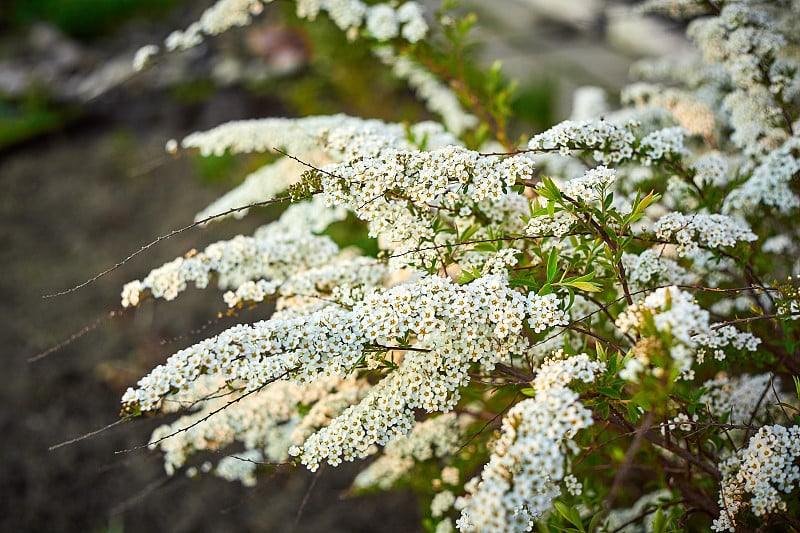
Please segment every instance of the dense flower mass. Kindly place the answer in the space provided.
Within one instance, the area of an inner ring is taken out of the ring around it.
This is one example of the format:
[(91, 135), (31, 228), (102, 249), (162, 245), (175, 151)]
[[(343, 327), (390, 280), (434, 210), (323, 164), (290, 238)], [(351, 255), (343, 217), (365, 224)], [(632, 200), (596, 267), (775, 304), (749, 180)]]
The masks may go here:
[[(720, 360), (725, 358), (724, 348), (730, 345), (739, 350), (755, 351), (761, 341), (750, 333), (740, 332), (734, 328), (723, 324), (713, 325), (709, 323), (710, 313), (697, 305), (690, 295), (674, 287), (659, 288), (640, 303), (631, 306), (617, 318), (616, 325), (622, 333), (635, 332), (645, 338), (665, 338), (663, 343), (669, 346), (669, 362), (683, 379), (693, 379), (694, 375), (693, 365), (704, 361), (707, 353)], [(652, 372), (658, 377), (664, 374), (666, 368), (651, 360), (651, 352), (638, 350), (634, 350), (633, 355), (620, 374), (625, 379), (636, 381), (639, 374), (654, 365)]]
[[(519, 146), (509, 139), (516, 126), (510, 89), (495, 71), (458, 66), (471, 18), (427, 11), (428, 3), (297, 0), (295, 13), (306, 22), (325, 16), (351, 40), (360, 39), (384, 65), (411, 88), (440, 120), (402, 124), (340, 115), (236, 121), (184, 137), (179, 147), (206, 155), (273, 151), (282, 154), (196, 216), (203, 224), (277, 199), (289, 204), (278, 219), (254, 231), (189, 252), (123, 287), (122, 306), (132, 308), (149, 299), (173, 300), (189, 286), (218, 286), (231, 317), (244, 307), (263, 306), (273, 313), (265, 320), (241, 324), (177, 351), (124, 392), (123, 417), (161, 410), (180, 415), (154, 432), (148, 445), (163, 452), (166, 473), (211, 474), (252, 486), (273, 462), (316, 469), (371, 457), (352, 485), (357, 492), (408, 485), (424, 495), (427, 528), (436, 531), (618, 530), (629, 527), (729, 531), (757, 522), (779, 530), (798, 527), (800, 480), (798, 403), (786, 385), (800, 383), (798, 350), (800, 206), (800, 73), (797, 1), (663, 0), (643, 2), (641, 11), (680, 17), (701, 51), (696, 57), (644, 59), (632, 69), (639, 80), (616, 100), (597, 87), (579, 90), (571, 119), (551, 126)], [(194, 25), (167, 38), (167, 48), (189, 48), (206, 37), (249, 22), (271, 2), (263, 0), (218, 0)], [(192, 455), (207, 449), (227, 455), (196, 467)], [(149, 46), (136, 55), (137, 67), (144, 67), (158, 50)], [(601, 19), (602, 2), (593, 2), (592, 16)], [(341, 227), (359, 230), (342, 238)]]
[(532, 521), (548, 511), (561, 492), (559, 484), (566, 476), (564, 462), (569, 449), (566, 444), (578, 431), (592, 425), (591, 412), (578, 401), (578, 394), (567, 387), (575, 379), (589, 384), (603, 368), (603, 364), (592, 360), (585, 354), (569, 357), (557, 352), (541, 366), (533, 383), (537, 396), (520, 402), (511, 409), (503, 420), (502, 435), (494, 444), (491, 457), (480, 476), (472, 479), (465, 487), (467, 495), (455, 503), (462, 512), (457, 525), (461, 531), (504, 532), (530, 530)]
[(777, 512), (787, 511), (787, 504), (780, 494), (792, 492), (795, 485), (800, 479), (800, 426), (785, 427), (778, 425), (762, 426), (756, 435), (750, 439), (748, 446), (721, 464), (723, 474), (722, 489), (719, 495), (720, 516), (713, 522), (712, 531), (736, 531), (736, 516), (743, 509), (748, 507), (755, 516), (760, 517)]

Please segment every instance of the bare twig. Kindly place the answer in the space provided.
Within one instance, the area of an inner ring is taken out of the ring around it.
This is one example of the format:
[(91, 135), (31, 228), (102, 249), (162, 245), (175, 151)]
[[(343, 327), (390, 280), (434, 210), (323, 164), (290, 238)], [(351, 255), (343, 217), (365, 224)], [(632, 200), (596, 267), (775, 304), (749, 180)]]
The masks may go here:
[(100, 317), (90, 324), (85, 326), (71, 335), (66, 339), (35, 355), (28, 358), (27, 362), (32, 363), (40, 360), (65, 347), (104, 324), (109, 320), (122, 316), (126, 309), (120, 309), (112, 311)]
[(290, 200), (290, 197), (284, 196), (229, 209), (221, 213), (207, 217), (165, 234), (142, 246), (117, 263), (85, 281), (68, 289), (53, 293), (43, 295), (42, 298), (51, 298), (68, 294), (76, 291), (88, 285), (119, 268), (135, 257), (159, 243), (163, 241), (188, 230), (202, 225), (215, 219), (223, 217), (245, 210), (255, 207), (265, 206)]
[(99, 429), (88, 433), (83, 435), (79, 437), (74, 438), (49, 447), (48, 450), (53, 451), (59, 448), (76, 443), (77, 442), (91, 438), (110, 429), (119, 425), (125, 421), (124, 419), (120, 419)]
[(321, 466), (317, 471), (312, 479), (311, 483), (306, 491), (296, 514), (295, 519), (293, 526), (293, 529), (296, 529), (301, 519), (306, 506), (309, 500), (310, 496), (318, 481), (322, 473), (323, 467)]
[(624, 482), (627, 476), (636, 454), (643, 442), (646, 434), (653, 421), (654, 415), (653, 411), (648, 411), (641, 423), (634, 433), (634, 438), (625, 454), (622, 464), (620, 465), (614, 478), (610, 489), (605, 500), (605, 508), (610, 509)]

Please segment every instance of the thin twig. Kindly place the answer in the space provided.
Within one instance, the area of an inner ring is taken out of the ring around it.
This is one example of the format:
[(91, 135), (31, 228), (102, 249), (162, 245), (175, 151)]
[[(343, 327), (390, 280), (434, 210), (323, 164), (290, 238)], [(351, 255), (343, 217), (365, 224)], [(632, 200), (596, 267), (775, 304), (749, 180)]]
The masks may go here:
[(515, 404), (518, 397), (519, 397), (520, 393), (518, 390), (517, 392), (509, 403), (505, 408), (500, 411), (488, 421), (476, 432), (469, 437), (469, 439), (452, 455), (456, 455), (466, 448), (475, 438), (483, 432), (509, 409)]
[(340, 179), (342, 178), (330, 172), (315, 166), (276, 147), (273, 147), (273, 150), (301, 164), (314, 170), (332, 177)]
[(306, 506), (310, 498), (311, 493), (315, 487), (319, 478), (321, 475), (323, 467), (321, 466), (317, 471), (312, 480), (307, 490), (306, 491), (296, 514), (293, 526), (293, 531), (297, 528)]
[(152, 493), (169, 483), (173, 478), (163, 476), (149, 483), (141, 490), (113, 507), (108, 514), (112, 516), (122, 514), (122, 513), (136, 504)]
[(53, 451), (59, 448), (76, 443), (77, 442), (88, 439), (106, 431), (107, 430), (117, 426), (125, 421), (125, 419), (120, 419), (99, 429), (88, 433), (83, 435), (79, 437), (74, 438), (49, 447), (47, 451)]
[(154, 441), (127, 449), (115, 451), (114, 454), (119, 454), (128, 453), (153, 446), (177, 435), (185, 432), (208, 420), (213, 416), (251, 395), (260, 391), (266, 386), (281, 379), (298, 368), (294, 368), (285, 371), (284, 373), (277, 377), (267, 381), (257, 388), (247, 392), (235, 399), (212, 411), (202, 418), (183, 428), (175, 431)]
[(100, 317), (90, 324), (85, 326), (81, 329), (74, 333), (64, 340), (37, 354), (28, 358), (27, 362), (32, 363), (40, 360), (65, 347), (94, 330), (109, 320), (115, 318), (122, 316), (126, 310), (124, 309), (118, 309), (110, 312)]
[(223, 217), (245, 210), (255, 207), (265, 206), (290, 200), (290, 196), (283, 196), (230, 209), (219, 214), (213, 215), (187, 225), (178, 229), (173, 230), (166, 234), (159, 237), (131, 253), (122, 260), (89, 279), (68, 289), (53, 293), (43, 295), (42, 298), (46, 299), (64, 295), (74, 292), (88, 285), (119, 268), (135, 257), (157, 244), (176, 235), (206, 223), (215, 219)]
[(634, 461), (635, 455), (643, 443), (646, 433), (649, 429), (653, 421), (654, 415), (653, 411), (648, 411), (639, 427), (635, 432), (635, 435), (613, 480), (612, 485), (605, 499), (605, 508), (610, 509), (626, 478), (631, 465)]
[(752, 317), (729, 320), (723, 323), (717, 324), (711, 327), (712, 330), (716, 330), (728, 325), (740, 323), (746, 323), (760, 320), (778, 318), (790, 316), (795, 316), (800, 315), (800, 312), (792, 312), (787, 314), (780, 314), (761, 315)]

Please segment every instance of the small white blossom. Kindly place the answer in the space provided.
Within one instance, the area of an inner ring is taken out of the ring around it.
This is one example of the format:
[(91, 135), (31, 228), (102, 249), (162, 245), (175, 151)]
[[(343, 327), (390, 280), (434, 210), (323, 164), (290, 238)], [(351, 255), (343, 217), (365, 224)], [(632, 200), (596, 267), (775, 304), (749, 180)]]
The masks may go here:
[(133, 59), (132, 63), (134, 71), (142, 71), (144, 68), (153, 56), (158, 54), (160, 50), (158, 46), (150, 44), (152, 45), (146, 45), (138, 49)]

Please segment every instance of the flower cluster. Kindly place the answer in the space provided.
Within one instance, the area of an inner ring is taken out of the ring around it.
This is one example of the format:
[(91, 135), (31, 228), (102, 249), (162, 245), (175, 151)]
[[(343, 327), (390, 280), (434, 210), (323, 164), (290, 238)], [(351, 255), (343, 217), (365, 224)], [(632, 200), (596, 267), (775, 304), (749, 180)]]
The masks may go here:
[[(364, 25), (371, 38), (380, 41), (386, 41), (401, 36), (409, 42), (417, 42), (426, 36), (428, 29), (420, 5), (413, 1), (407, 2), (397, 9), (388, 3), (369, 6), (359, 0), (298, 0), (296, 12), (299, 17), (313, 20), (321, 11), (326, 12), (338, 27), (352, 36)], [(187, 49), (196, 46), (202, 42), (204, 37), (219, 34), (233, 27), (250, 24), (253, 16), (262, 14), (265, 4), (269, 4), (273, 0), (219, 0), (201, 15), (200, 19), (184, 30), (171, 33), (164, 42), (168, 50)]]
[(684, 147), (684, 140), (688, 132), (681, 127), (674, 127), (659, 130), (649, 134), (642, 139), (638, 148), (637, 153), (644, 164), (649, 166), (655, 161), (664, 159), (669, 160), (675, 160), (689, 155), (689, 151)]
[[(163, 425), (156, 429), (151, 436), (151, 448), (159, 448), (164, 455), (165, 470), (170, 475), (185, 465), (191, 454), (201, 450), (220, 450), (234, 442), (241, 442), (247, 451), (259, 454), (257, 461), (287, 461), (289, 447), (301, 442), (315, 429), (322, 426), (348, 406), (360, 400), (369, 388), (366, 382), (351, 379), (325, 378), (303, 387), (287, 382), (276, 382), (254, 393), (247, 394), (239, 387), (228, 388), (222, 376), (203, 376), (189, 387), (181, 388), (179, 393), (165, 401), (165, 410), (192, 410), (191, 414), (185, 414), (172, 423)], [(303, 417), (300, 413), (300, 406), (313, 406), (312, 411)], [(328, 413), (327, 417), (314, 416), (324, 407)], [(241, 467), (255, 467), (252, 463)], [(252, 470), (244, 470), (250, 475)]]
[(575, 200), (587, 203), (595, 201), (601, 198), (604, 191), (614, 182), (616, 175), (615, 171), (604, 166), (599, 166), (589, 170), (581, 177), (570, 180), (561, 188), (563, 194)]
[(236, 291), (227, 291), (223, 297), (229, 307), (235, 307), (245, 302), (252, 303), (262, 302), (271, 296), (279, 295), (278, 308), (286, 307), (291, 299), (291, 309), (297, 313), (300, 307), (306, 307), (301, 303), (319, 304), (319, 298), (327, 297), (342, 305), (353, 305), (358, 298), (354, 291), (364, 287), (374, 288), (381, 285), (387, 280), (388, 274), (386, 266), (370, 258), (360, 257), (350, 258), (343, 256), (328, 264), (303, 271), (284, 279), (259, 280), (247, 282), (237, 287)]
[[(455, 413), (447, 413), (418, 423), (411, 432), (387, 444), (381, 456), (360, 472), (353, 482), (354, 488), (361, 489), (376, 487), (385, 490), (390, 488), (413, 468), (416, 463), (436, 458), (442, 458), (458, 450), (462, 433), (459, 418)], [(445, 505), (446, 508), (452, 505), (452, 500), (449, 505)]]
[(715, 531), (736, 531), (737, 522), (736, 517), (744, 509), (748, 508), (755, 516), (759, 517), (786, 510), (786, 503), (781, 496), (792, 491), (800, 478), (800, 426), (785, 427), (778, 425), (767, 425), (760, 428), (757, 434), (751, 438), (747, 447), (720, 464), (723, 476), (719, 498), (720, 515), (710, 527)]
[(781, 389), (781, 382), (780, 377), (768, 374), (729, 376), (722, 372), (712, 380), (705, 381), (702, 386), (706, 390), (701, 399), (713, 416), (720, 419), (724, 418), (733, 424), (748, 424), (752, 421), (766, 421), (768, 416), (777, 417), (780, 411), (776, 406), (782, 402), (788, 404), (790, 400), (779, 393)]
[[(631, 306), (616, 319), (616, 326), (623, 332), (635, 332), (647, 339), (664, 339), (654, 343), (640, 341), (620, 375), (626, 380), (637, 381), (642, 373), (653, 365), (652, 374), (657, 377), (662, 377), (667, 367), (658, 365), (669, 364), (677, 370), (678, 375), (684, 379), (693, 379), (694, 373), (692, 366), (703, 361), (707, 351), (711, 350), (715, 358), (724, 359), (725, 355), (723, 348), (730, 346), (738, 350), (756, 351), (760, 339), (747, 332), (741, 332), (730, 326), (721, 327), (710, 323), (709, 313), (698, 305), (689, 294), (673, 286), (658, 289), (638, 303)], [(668, 362), (653, 360), (654, 355), (662, 351), (668, 346)]]
[(730, 181), (729, 168), (728, 162), (720, 156), (716, 154), (710, 154), (697, 159), (691, 166), (695, 174), (694, 179), (697, 184), (701, 186), (709, 184), (718, 187), (723, 187)]
[(591, 412), (580, 403), (578, 394), (568, 387), (574, 379), (590, 384), (604, 368), (603, 362), (593, 361), (586, 353), (568, 357), (561, 353), (556, 353), (542, 364), (532, 384), (537, 396), (517, 403), (504, 418), (499, 440), (495, 442), (489, 461), (480, 476), (472, 479), (465, 487), (467, 495), (457, 500), (455, 506), (462, 511), (456, 526), (462, 531), (498, 532), (527, 531), (531, 529), (532, 521), (551, 508), (553, 499), (560, 495), (559, 483), (567, 474), (565, 462), (569, 449), (566, 444), (580, 430), (592, 425)]
[(214, 474), (228, 481), (240, 481), (242, 485), (251, 487), (256, 485), (257, 481), (256, 474), (256, 468), (263, 459), (262, 454), (256, 450), (249, 450), (236, 455), (226, 457), (219, 461), (214, 472)]
[(556, 212), (551, 216), (544, 215), (531, 218), (524, 230), (525, 234), (534, 237), (544, 237), (553, 236), (556, 240), (560, 240), (571, 231), (576, 221), (575, 216), (568, 211), (562, 210)]
[(260, 228), (253, 237), (238, 236), (231, 240), (218, 242), (210, 245), (202, 252), (191, 252), (184, 257), (180, 257), (150, 272), (143, 280), (130, 282), (122, 288), (122, 307), (137, 306), (145, 290), (155, 298), (172, 300), (192, 282), (199, 288), (205, 288), (214, 273), (220, 288), (236, 288), (253, 280), (274, 280), (278, 282), (300, 271), (323, 266), (330, 263), (339, 251), (338, 247), (329, 237), (314, 235), (298, 216), (298, 210), (291, 210), (286, 212), (278, 222)]
[(736, 88), (724, 98), (723, 107), (730, 115), (730, 122), (734, 129), (731, 139), (747, 156), (759, 156), (775, 148), (786, 139), (787, 134), (781, 108), (785, 101), (779, 86), (773, 86), (773, 72), (780, 67), (787, 36), (770, 15), (768, 4), (731, 2), (723, 6), (718, 16), (698, 18), (690, 24), (689, 35), (699, 44), (707, 64), (719, 64)]
[(623, 253), (622, 262), (625, 268), (632, 287), (636, 289), (654, 285), (658, 283), (672, 285), (686, 285), (695, 281), (696, 275), (688, 271), (674, 260), (665, 256), (664, 249), (649, 249), (637, 254)]
[(420, 6), (414, 2), (407, 2), (397, 10), (386, 4), (380, 4), (369, 7), (366, 16), (366, 29), (377, 41), (384, 41), (395, 38), (399, 35), (410, 42), (417, 42), (424, 38), (428, 30), (428, 26), (424, 19)]
[(561, 322), (563, 313), (554, 313), (539, 303), (535, 294), (529, 300), (508, 288), (502, 277), (486, 276), (464, 287), (442, 278), (425, 277), (411, 284), (401, 284), (387, 290), (375, 290), (350, 309), (330, 305), (307, 315), (258, 322), (250, 326), (237, 326), (218, 336), (178, 352), (125, 393), (123, 401), (129, 411), (155, 409), (173, 389), (186, 386), (201, 376), (221, 376), (226, 380), (244, 380), (247, 392), (257, 390), (274, 381), (287, 378), (298, 384), (313, 382), (319, 376), (350, 375), (366, 345), (385, 346), (394, 339), (415, 335), (418, 341), (404, 356), (397, 369), (377, 384), (365, 398), (305, 441), (302, 450), (295, 448), (303, 463), (315, 470), (323, 458), (332, 464), (368, 455), (372, 443), (384, 444), (413, 428), (413, 409), (422, 408), (429, 412), (451, 410), (459, 396), (458, 388), (467, 383), (469, 364), (476, 362), (489, 369), (512, 354), (524, 354), (528, 346), (524, 338), (512, 336), (520, 331), (528, 308), (537, 310), (539, 323), (546, 320), (551, 327)]
[[(307, 117), (300, 119), (272, 118), (234, 121), (220, 125), (207, 131), (194, 133), (184, 138), (181, 143), (183, 148), (197, 148), (202, 155), (221, 155), (228, 151), (232, 153), (266, 152), (278, 149), (294, 154), (304, 154), (323, 147), (329, 156), (338, 160), (342, 158), (343, 148), (350, 150), (349, 155), (375, 152), (374, 144), (380, 149), (391, 147), (414, 148), (409, 141), (409, 132), (403, 125), (387, 123), (376, 119), (363, 119), (340, 115)], [(412, 138), (420, 138), (424, 135), (430, 146), (436, 146), (459, 143), (452, 135), (445, 134), (442, 127), (432, 123), (420, 123), (409, 128)], [(326, 143), (327, 139), (345, 135), (346, 142)], [(360, 140), (358, 144), (352, 145), (353, 140)]]
[(742, 222), (725, 215), (719, 214), (708, 215), (702, 214), (687, 215), (677, 212), (672, 212), (660, 218), (653, 228), (657, 238), (676, 241), (677, 245), (676, 250), (679, 256), (691, 256), (697, 253), (701, 246), (714, 249), (726, 246), (734, 246), (739, 242), (751, 242), (757, 240), (757, 236)]
[(530, 139), (528, 146), (530, 150), (556, 150), (563, 155), (569, 155), (574, 150), (588, 152), (598, 161), (607, 165), (624, 161), (633, 157), (635, 136), (628, 130), (604, 121), (583, 120), (585, 121), (565, 121)]
[(727, 211), (743, 209), (751, 210), (760, 204), (774, 208), (783, 213), (789, 213), (800, 207), (800, 199), (790, 186), (791, 180), (796, 179), (800, 171), (800, 137), (795, 136), (788, 139), (781, 147), (767, 155), (753, 171), (749, 179), (739, 188), (731, 192), (726, 198), (724, 207)]
[[(502, 220), (506, 215), (505, 210), (512, 209), (521, 217), (527, 204), (507, 201), (509, 188), (533, 172), (533, 162), (525, 155), (507, 157), (483, 156), (477, 152), (454, 146), (449, 146), (428, 151), (409, 151), (389, 150), (375, 156), (361, 158), (324, 167), (321, 177), (322, 195), (329, 204), (346, 208), (366, 222), (372, 236), (381, 236), (402, 263), (408, 264), (436, 256), (435, 250), (426, 249), (426, 244), (434, 241), (433, 220), (437, 215), (434, 208), (457, 211), (465, 204), (487, 202)], [(439, 239), (447, 238), (440, 233)]]

